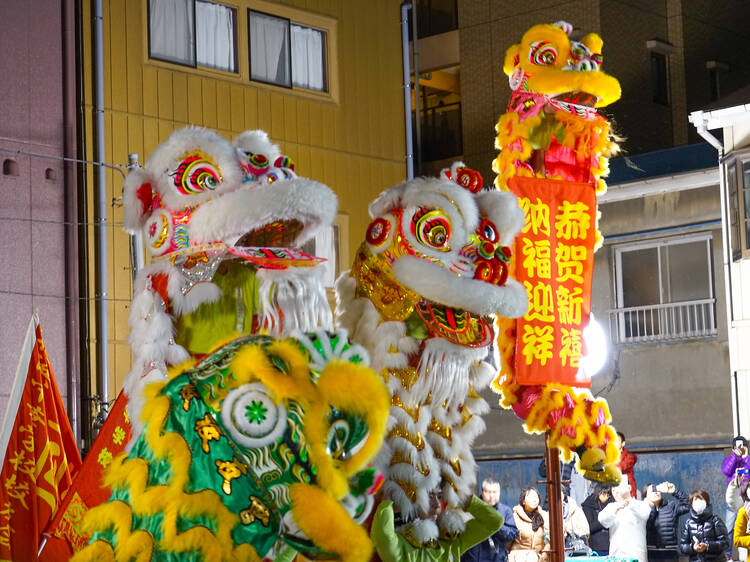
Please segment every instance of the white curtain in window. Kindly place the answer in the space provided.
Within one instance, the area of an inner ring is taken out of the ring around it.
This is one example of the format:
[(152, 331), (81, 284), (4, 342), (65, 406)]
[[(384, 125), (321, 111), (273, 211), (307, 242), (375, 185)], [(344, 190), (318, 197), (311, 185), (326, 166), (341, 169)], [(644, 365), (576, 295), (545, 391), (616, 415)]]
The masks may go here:
[(233, 72), (236, 70), (235, 63), (234, 32), (234, 12), (232, 8), (211, 2), (198, 1), (196, 3), (196, 39), (197, 61), (198, 65), (216, 68)]
[(287, 86), (291, 86), (289, 61), (289, 24), (287, 20), (255, 12), (250, 12), (250, 37), (251, 79)]
[(194, 48), (193, 0), (149, 0), (150, 49), (150, 56), (156, 58), (187, 64), (195, 65)]
[(323, 32), (315, 29), (295, 25), (291, 25), (292, 60), (292, 72), (293, 82), (295, 86), (321, 91), (325, 90), (323, 50)]

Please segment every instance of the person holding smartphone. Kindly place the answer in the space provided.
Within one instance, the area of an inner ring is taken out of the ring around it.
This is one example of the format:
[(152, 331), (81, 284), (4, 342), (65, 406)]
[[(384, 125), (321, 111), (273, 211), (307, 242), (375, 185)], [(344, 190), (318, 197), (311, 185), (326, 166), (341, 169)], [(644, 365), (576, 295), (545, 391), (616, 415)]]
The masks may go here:
[[(651, 511), (647, 524), (647, 542), (649, 549), (649, 560), (677, 560), (679, 556), (677, 549), (677, 523), (679, 518), (690, 510), (688, 496), (684, 491), (677, 489), (673, 483), (665, 481), (659, 484), (648, 483), (642, 490), (642, 497), (649, 504)], [(669, 501), (663, 494), (671, 494), (675, 501)]]
[[(732, 440), (732, 450), (728, 456), (723, 460), (721, 469), (727, 480), (727, 486), (731, 485), (732, 479), (738, 478), (737, 487), (750, 480), (750, 456), (748, 453), (747, 441), (743, 436), (739, 435)], [(738, 513), (729, 506), (726, 508), (724, 521), (730, 534), (730, 545), (732, 544), (733, 532), (735, 522)]]

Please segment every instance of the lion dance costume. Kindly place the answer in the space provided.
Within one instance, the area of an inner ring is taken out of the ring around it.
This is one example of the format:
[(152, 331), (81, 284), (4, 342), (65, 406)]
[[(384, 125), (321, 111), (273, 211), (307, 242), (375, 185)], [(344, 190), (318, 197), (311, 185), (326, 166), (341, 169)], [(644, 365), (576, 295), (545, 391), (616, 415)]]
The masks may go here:
[[(588, 183), (599, 195), (607, 189), (602, 177), (608, 172), (608, 157), (618, 151), (608, 120), (596, 110), (620, 99), (619, 81), (601, 71), (603, 42), (597, 34), (590, 33), (577, 40), (571, 38), (572, 26), (565, 22), (532, 26), (524, 35), (520, 43), (511, 46), (506, 53), (504, 66), (512, 92), (507, 112), (497, 122), (496, 148), (501, 152), (493, 164), (498, 189), (508, 189), (508, 181), (516, 175)], [(595, 399), (589, 391), (560, 384), (525, 386), (518, 384), (514, 371), (516, 343), (515, 321), (501, 320), (498, 344), (502, 359), (502, 370), (491, 386), (502, 395), (500, 405), (512, 409), (524, 422), (524, 429), (530, 433), (549, 433), (551, 446), (558, 447), (566, 459), (572, 458), (574, 452), (580, 452), (581, 466), (588, 477), (603, 480), (618, 480), (620, 475), (612, 464), (618, 457), (608, 405), (605, 399)], [(597, 246), (602, 242), (597, 232)]]
[(141, 230), (155, 262), (138, 272), (130, 314), (133, 366), (124, 386), (134, 433), (127, 452), (113, 461), (103, 476), (113, 493), (108, 502), (91, 510), (84, 524), (93, 539), (75, 560), (259, 560), (297, 551), (311, 558), (368, 560), (373, 546), (360, 524), (370, 514), (379, 479), (368, 463), (382, 444), (389, 407), (388, 392), (379, 377), (369, 369), (366, 350), (349, 342), (344, 332), (332, 332), (332, 317), (320, 279), (320, 259), (296, 249), (319, 229), (330, 224), (336, 212), (336, 197), (326, 186), (297, 176), (292, 162), (260, 131), (245, 132), (232, 144), (209, 130), (190, 128), (177, 131), (152, 154), (144, 168), (132, 171), (124, 185), (125, 227), (132, 232)]
[[(385, 190), (369, 207), (372, 219), (350, 272), (343, 273), (337, 282), (337, 320), (370, 355), (373, 367), (387, 384), (392, 398), (386, 443), (374, 464), (386, 476), (382, 494), (392, 501), (402, 524), (397, 530), (417, 547), (463, 533), (467, 516), (463, 509), (469, 502), (476, 484), (476, 464), (470, 450), (475, 437), (486, 428), (480, 416), (490, 409), (478, 392), (487, 387), (496, 370), (486, 360), (494, 337), (494, 316), (519, 317), (527, 311), (528, 301), (524, 287), (508, 275), (509, 247), (525, 219), (515, 196), (507, 191), (483, 190), (480, 175), (458, 163), (437, 178), (418, 178)], [(436, 500), (444, 506), (435, 523), (430, 516), (430, 504)]]

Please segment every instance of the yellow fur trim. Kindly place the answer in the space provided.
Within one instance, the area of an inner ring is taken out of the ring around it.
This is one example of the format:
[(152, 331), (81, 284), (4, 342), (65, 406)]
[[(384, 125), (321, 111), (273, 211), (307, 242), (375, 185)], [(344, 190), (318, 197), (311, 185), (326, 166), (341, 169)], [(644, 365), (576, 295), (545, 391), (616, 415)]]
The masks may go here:
[(292, 500), (292, 517), (302, 531), (317, 545), (324, 550), (338, 554), (343, 562), (359, 562), (369, 560), (373, 549), (371, 541), (365, 530), (354, 522), (344, 508), (323, 491), (314, 486), (302, 484), (295, 484), (290, 487), (290, 496)]
[[(169, 485), (148, 486), (148, 463), (141, 458), (128, 459), (123, 455), (113, 460), (105, 476), (105, 482), (111, 486), (127, 486), (130, 491), (132, 506), (116, 501), (110, 502), (89, 511), (83, 521), (88, 533), (113, 527), (117, 533), (115, 559), (120, 560), (150, 560), (154, 539), (145, 531), (130, 532), (133, 515), (144, 516), (160, 513), (164, 516), (162, 527), (163, 537), (158, 546), (162, 550), (177, 553), (199, 552), (205, 560), (259, 560), (257, 554), (245, 547), (239, 550), (233, 547), (231, 532), (239, 518), (226, 508), (216, 493), (210, 490), (189, 494), (183, 492), (188, 481), (191, 455), (188, 445), (180, 435), (172, 432), (163, 433), (163, 426), (170, 407), (170, 398), (159, 394), (167, 383), (155, 383), (148, 386), (145, 392), (148, 399), (142, 415), (146, 425), (144, 436), (156, 459), (168, 458), (172, 473), (172, 479)], [(200, 515), (213, 517), (216, 527), (216, 534), (203, 527), (195, 527), (181, 533), (177, 532), (177, 517), (195, 517)], [(80, 551), (81, 560), (97, 560), (96, 554), (102, 550), (101, 540)]]
[(190, 369), (196, 365), (197, 359), (192, 356), (180, 363), (175, 365), (169, 366), (167, 370), (167, 377), (169, 381), (179, 376)]
[[(303, 430), (310, 447), (311, 462), (318, 467), (317, 480), (320, 486), (338, 499), (346, 495), (349, 489), (347, 478), (367, 463), (377, 452), (382, 442), (390, 407), (390, 399), (386, 388), (378, 376), (366, 367), (342, 361), (331, 361), (322, 371), (316, 390), (320, 396), (310, 403)], [(367, 440), (363, 447), (351, 458), (343, 462), (331, 458), (327, 451), (327, 438), (330, 427), (328, 416), (330, 405), (342, 410), (350, 411), (362, 417), (369, 429)]]

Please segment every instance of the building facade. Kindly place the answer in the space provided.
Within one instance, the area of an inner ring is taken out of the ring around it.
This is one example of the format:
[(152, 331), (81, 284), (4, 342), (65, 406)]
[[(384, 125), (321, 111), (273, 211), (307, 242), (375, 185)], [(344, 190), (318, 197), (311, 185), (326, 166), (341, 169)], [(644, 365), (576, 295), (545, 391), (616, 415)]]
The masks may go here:
[[(188, 125), (207, 127), (230, 139), (247, 129), (262, 129), (295, 161), (297, 173), (329, 185), (339, 197), (339, 210), (333, 247), (326, 255), (337, 260), (334, 272), (347, 269), (369, 222), (366, 205), (382, 190), (406, 178), (399, 3), (392, 0), (382, 2), (310, 0), (283, 1), (237, 0), (210, 3), (200, 0), (102, 0), (104, 160), (124, 166), (133, 153), (142, 161), (174, 130)], [(105, 176), (107, 267), (109, 274), (106, 290), (107, 360), (103, 366), (94, 327), (103, 318), (93, 302), (87, 312), (91, 325), (91, 378), (107, 370), (110, 400), (114, 398), (130, 368), (128, 312), (132, 293), (133, 247), (122, 227), (121, 191), (123, 174), (107, 169)], [(97, 79), (94, 62), (97, 45), (92, 2), (83, 2), (82, 7), (83, 69), (83, 106), (86, 158), (95, 159)], [(96, 287), (97, 228), (91, 226), (86, 234), (92, 252), (87, 273), (91, 288)], [(99, 180), (91, 170), (86, 178), (90, 223), (95, 223), (95, 188)]]
[(0, 23), (0, 70), (6, 78), (0, 88), (3, 105), (3, 118), (0, 124), (0, 159), (2, 163), (0, 217), (0, 261), (3, 271), (0, 281), (0, 353), (3, 358), (0, 368), (0, 415), (5, 413), (27, 327), (34, 311), (38, 311), (45, 343), (59, 388), (74, 426), (77, 430), (79, 410), (79, 347), (77, 223), (77, 164), (62, 160), (77, 157), (76, 80), (76, 22), (74, 1), (38, 1), (10, 0), (2, 3)]

